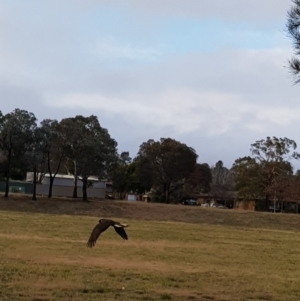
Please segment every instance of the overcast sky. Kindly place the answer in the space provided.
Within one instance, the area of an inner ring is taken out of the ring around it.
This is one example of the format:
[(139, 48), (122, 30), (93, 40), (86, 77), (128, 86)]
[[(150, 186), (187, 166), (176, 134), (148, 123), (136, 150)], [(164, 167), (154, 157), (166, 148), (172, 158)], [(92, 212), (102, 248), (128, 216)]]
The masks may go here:
[(292, 43), (286, 32), (286, 15), (293, 2), (289, 0), (225, 0), (221, 1), (201, 0), (12, 0), (0, 0), (0, 110), (5, 114), (18, 107), (34, 113), (40, 122), (44, 118), (58, 119), (79, 115), (88, 116), (92, 114), (98, 116), (100, 123), (118, 143), (118, 152), (129, 151), (131, 156), (135, 157), (140, 144), (151, 138), (157, 140), (163, 137), (171, 137), (193, 147), (199, 156), (198, 161), (214, 164), (221, 159), (227, 167), (231, 167), (235, 159), (250, 154), (250, 144), (268, 136), (287, 137), (299, 143), (298, 151), (300, 151), (300, 86), (293, 85), (292, 78), (286, 66), (293, 52)]

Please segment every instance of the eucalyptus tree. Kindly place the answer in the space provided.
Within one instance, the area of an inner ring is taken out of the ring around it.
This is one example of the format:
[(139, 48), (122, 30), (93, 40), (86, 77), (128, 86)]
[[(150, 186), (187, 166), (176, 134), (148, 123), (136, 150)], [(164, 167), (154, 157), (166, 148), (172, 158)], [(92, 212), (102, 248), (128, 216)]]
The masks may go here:
[(53, 185), (55, 178), (60, 169), (65, 158), (64, 140), (62, 136), (61, 128), (60, 123), (56, 120), (46, 119), (41, 122), (41, 132), (44, 138), (44, 150), (46, 154), (46, 161), (45, 159), (46, 166), (45, 171), (48, 171), (50, 181), (49, 186), (48, 198), (52, 198), (52, 193)]
[(197, 194), (202, 193), (208, 193), (211, 191), (212, 177), (212, 172), (210, 166), (206, 163), (196, 163), (194, 171), (191, 175), (189, 179), (189, 183), (193, 186), (192, 187), (193, 192)]
[(116, 162), (116, 166), (113, 168), (112, 177), (113, 188), (120, 194), (120, 198), (122, 199), (123, 198), (123, 194), (126, 193), (130, 186), (131, 176), (130, 171), (133, 170), (129, 168), (130, 165), (132, 161), (131, 157), (129, 156), (129, 152), (122, 152), (118, 157)]
[(287, 179), (293, 174), (293, 169), (290, 160), (299, 158), (299, 155), (296, 151), (297, 145), (295, 141), (288, 138), (267, 137), (266, 139), (259, 140), (252, 144), (250, 150), (253, 157), (246, 157), (237, 159), (233, 166), (234, 177), (238, 194), (250, 197), (265, 198), (264, 209), (268, 208), (271, 199), (275, 200), (279, 197), (284, 195), (283, 190), (286, 185), (283, 183), (287, 183)]
[(230, 197), (232, 192), (233, 186), (232, 171), (224, 166), (223, 162), (220, 160), (211, 168), (212, 178), (210, 189), (211, 194), (216, 198), (226, 197)]
[(162, 191), (166, 202), (170, 202), (170, 197), (174, 192), (185, 184), (185, 180), (193, 173), (196, 163), (197, 155), (194, 149), (180, 142), (170, 138), (161, 138), (160, 141), (155, 141), (151, 139), (141, 145), (138, 153), (137, 160), (139, 167), (140, 173), (148, 174), (152, 181), (153, 186)]
[(33, 132), (36, 127), (36, 118), (34, 114), (27, 111), (19, 109), (16, 109), (10, 113), (0, 115), (0, 148), (5, 158), (5, 169), (4, 171), (6, 175), (5, 197), (8, 197), (9, 189), (9, 181), (11, 174), (11, 169), (16, 166), (18, 161), (20, 161), (25, 154), (29, 149), (33, 141)]
[(64, 151), (67, 160), (66, 161), (65, 166), (68, 172), (74, 174), (73, 198), (77, 198), (77, 185), (78, 181), (77, 162), (81, 155), (80, 150), (81, 152), (81, 140), (84, 134), (82, 132), (82, 128), (77, 122), (76, 118), (66, 118), (61, 120), (59, 124), (60, 126), (60, 133)]
[(112, 138), (110, 136), (107, 129), (101, 127), (97, 117), (93, 115), (86, 117), (79, 115), (72, 118), (63, 119), (60, 123), (60, 127), (61, 139), (63, 139), (63, 144), (64, 152), (69, 161), (69, 170), (74, 176), (74, 188), (73, 197), (77, 197), (77, 179), (81, 180), (83, 184), (83, 200), (87, 201), (87, 189), (91, 183), (87, 182), (90, 176), (96, 176), (99, 180), (105, 177), (107, 177), (112, 170), (117, 159), (117, 142)]
[(210, 166), (206, 163), (196, 163), (193, 171), (184, 181), (184, 185), (178, 189), (177, 188), (176, 195), (178, 201), (183, 199), (184, 198), (191, 198), (196, 197), (196, 198), (201, 194), (209, 194), (211, 190), (212, 175)]
[(253, 158), (249, 156), (247, 156), (236, 159), (231, 169), (233, 173), (234, 187), (238, 193), (238, 197), (242, 198), (246, 200), (251, 200), (262, 198), (264, 195), (262, 182), (262, 178), (261, 169), (259, 163)]
[(29, 168), (33, 170), (33, 191), (32, 200), (36, 200), (36, 187), (38, 180), (38, 174), (42, 171), (44, 170), (45, 161), (46, 159), (46, 155), (45, 146), (47, 142), (45, 137), (41, 128), (37, 127), (35, 127), (32, 132), (32, 138), (31, 143), (25, 154), (25, 158), (26, 164)]

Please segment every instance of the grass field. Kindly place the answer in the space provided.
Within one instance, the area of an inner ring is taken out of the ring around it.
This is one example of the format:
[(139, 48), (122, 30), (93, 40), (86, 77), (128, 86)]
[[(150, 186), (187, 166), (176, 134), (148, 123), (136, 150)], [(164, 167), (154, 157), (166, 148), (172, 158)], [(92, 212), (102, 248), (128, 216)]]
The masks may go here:
[[(127, 230), (129, 241), (123, 241), (111, 228), (101, 235), (94, 249), (85, 248), (89, 234), (101, 215), (95, 211), (97, 205), (89, 204), (93, 210), (89, 215), (66, 214), (61, 210), (66, 203), (51, 207), (45, 203), (33, 204), (26, 200), (20, 203), (20, 211), (16, 200), (4, 201), (0, 199), (0, 300), (174, 300), (234, 300), (238, 301), (249, 300), (300, 300), (300, 240), (298, 228), (299, 217), (295, 215), (284, 215), (260, 214), (251, 212), (243, 213), (218, 210), (213, 211), (197, 208), (193, 211), (183, 207), (169, 206), (168, 213), (174, 211), (174, 218), (180, 216), (178, 209), (183, 211), (187, 218), (187, 213), (210, 216), (210, 222), (185, 222), (156, 220), (144, 219), (136, 214), (136, 218), (126, 217), (123, 209), (110, 217), (130, 225)], [(261, 220), (261, 226), (269, 219), (268, 227), (250, 227), (253, 220)], [(68, 203), (69, 208), (75, 211), (82, 205)], [(132, 210), (140, 211), (150, 205), (135, 208), (130, 205)], [(236, 222), (224, 224), (230, 217)], [(9, 202), (14, 205), (13, 210), (8, 210)], [(223, 215), (223, 225), (219, 220)], [(49, 213), (45, 214), (47, 205)], [(213, 224), (214, 217), (217, 222)]]

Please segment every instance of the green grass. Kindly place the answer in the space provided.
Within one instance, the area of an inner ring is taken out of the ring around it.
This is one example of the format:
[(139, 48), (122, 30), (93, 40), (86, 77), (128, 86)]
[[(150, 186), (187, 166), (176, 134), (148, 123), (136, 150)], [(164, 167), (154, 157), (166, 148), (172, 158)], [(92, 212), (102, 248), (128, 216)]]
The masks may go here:
[(91, 231), (99, 218), (95, 217), (0, 211), (0, 300), (108, 300), (209, 300), (222, 301), (279, 300), (300, 300), (300, 238), (297, 232), (285, 230), (259, 229), (232, 227), (224, 225), (215, 225), (133, 220), (115, 217), (115, 219), (128, 224), (127, 232), (130, 240), (124, 242), (111, 228), (102, 234), (93, 250), (86, 248), (86, 242)]

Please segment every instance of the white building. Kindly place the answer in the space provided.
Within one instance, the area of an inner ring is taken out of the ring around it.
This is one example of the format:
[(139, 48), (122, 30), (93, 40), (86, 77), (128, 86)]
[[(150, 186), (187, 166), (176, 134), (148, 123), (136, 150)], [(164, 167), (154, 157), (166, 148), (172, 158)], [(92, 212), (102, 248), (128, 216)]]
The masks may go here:
[[(72, 175), (66, 175), (58, 174), (55, 176), (54, 183), (57, 186), (74, 186), (74, 176)], [(93, 183), (93, 188), (106, 188), (106, 184), (104, 181), (100, 181), (97, 177), (90, 176), (87, 180)], [(47, 173), (43, 175), (42, 174), (43, 177), (41, 184), (46, 184), (50, 185), (50, 174)], [(27, 172), (26, 177), (26, 181), (29, 182), (33, 182), (33, 178), (34, 178), (33, 172)], [(77, 187), (82, 187), (82, 181), (78, 180), (77, 183)], [(38, 178), (42, 175), (40, 174), (38, 174)]]
[[(74, 181), (74, 175), (67, 175), (57, 174), (54, 179), (52, 193), (53, 196), (62, 196), (71, 197), (73, 193)], [(88, 178), (88, 182), (92, 182), (93, 185), (87, 189), (88, 197), (105, 198), (106, 190), (106, 182), (100, 180), (96, 177), (92, 176)], [(39, 179), (42, 175), (42, 180), (40, 184), (37, 184), (37, 194), (47, 195), (49, 191), (50, 181), (50, 175), (46, 173), (45, 175), (38, 174), (37, 176)], [(33, 172), (27, 172), (26, 177), (26, 182), (33, 182), (34, 176)], [(81, 197), (82, 195), (82, 181), (78, 180), (77, 182), (78, 190), (78, 196)]]

